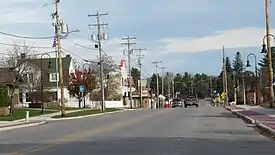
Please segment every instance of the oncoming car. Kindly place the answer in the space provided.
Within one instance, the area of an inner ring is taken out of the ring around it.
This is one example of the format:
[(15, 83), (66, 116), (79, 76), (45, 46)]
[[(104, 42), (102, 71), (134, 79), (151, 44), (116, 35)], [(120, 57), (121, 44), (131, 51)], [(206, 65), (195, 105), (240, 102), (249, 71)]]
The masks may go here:
[(189, 95), (187, 95), (184, 103), (184, 107), (187, 108), (189, 106), (194, 106), (199, 107), (199, 101), (197, 97), (197, 95), (193, 94)]

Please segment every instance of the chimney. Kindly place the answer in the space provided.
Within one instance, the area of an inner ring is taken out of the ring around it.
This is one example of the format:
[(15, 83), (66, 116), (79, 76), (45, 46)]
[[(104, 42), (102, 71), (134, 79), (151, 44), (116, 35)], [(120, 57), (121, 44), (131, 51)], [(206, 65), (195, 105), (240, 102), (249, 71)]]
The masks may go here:
[(70, 57), (70, 54), (69, 54), (65, 56), (67, 57), (66, 58)]
[(21, 59), (25, 59), (26, 57), (26, 53), (21, 53), (20, 55)]

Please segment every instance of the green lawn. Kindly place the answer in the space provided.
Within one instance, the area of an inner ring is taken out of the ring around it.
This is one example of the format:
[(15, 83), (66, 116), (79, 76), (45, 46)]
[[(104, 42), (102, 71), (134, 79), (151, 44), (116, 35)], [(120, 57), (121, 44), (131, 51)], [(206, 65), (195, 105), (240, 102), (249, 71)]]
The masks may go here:
[[(83, 108), (68, 107), (65, 107), (65, 111), (78, 110)], [(61, 107), (55, 106), (57, 107), (48, 107), (45, 109), (52, 110), (60, 111)]]
[[(41, 115), (41, 110), (37, 110), (25, 108), (21, 109), (15, 109), (14, 112), (13, 116), (0, 116), (0, 121), (12, 121), (25, 118), (26, 114), (26, 111), (29, 111), (29, 116), (32, 117)], [(55, 112), (56, 111), (49, 111), (45, 110), (44, 113), (45, 114), (47, 114)]]
[[(75, 117), (89, 115), (97, 114), (101, 113), (110, 112), (121, 110), (120, 109), (114, 108), (108, 108), (106, 109), (104, 110), (106, 111), (102, 111), (95, 109), (97, 110), (93, 109), (92, 110), (90, 109), (83, 109), (83, 111), (80, 111), (66, 114), (65, 118), (66, 117)], [(60, 115), (56, 115), (56, 116), (51, 117), (53, 118), (62, 118), (62, 116)]]

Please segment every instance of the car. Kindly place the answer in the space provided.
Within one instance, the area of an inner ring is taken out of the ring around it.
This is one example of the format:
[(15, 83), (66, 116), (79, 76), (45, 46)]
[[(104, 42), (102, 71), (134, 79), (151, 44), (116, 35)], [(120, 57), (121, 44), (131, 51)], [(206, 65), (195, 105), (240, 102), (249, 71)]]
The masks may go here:
[(192, 94), (191, 95), (187, 95), (185, 100), (184, 103), (184, 107), (187, 108), (189, 106), (194, 106), (199, 107), (199, 100), (197, 96), (198, 95)]
[(171, 103), (172, 107), (172, 108), (181, 107), (183, 107), (183, 103), (182, 99), (178, 98), (174, 98), (172, 101), (172, 105)]

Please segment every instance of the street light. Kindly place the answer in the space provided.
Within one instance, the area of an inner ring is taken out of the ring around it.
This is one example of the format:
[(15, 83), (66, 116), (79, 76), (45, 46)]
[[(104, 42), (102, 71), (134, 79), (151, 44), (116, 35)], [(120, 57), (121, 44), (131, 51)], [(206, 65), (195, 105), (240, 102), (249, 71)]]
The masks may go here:
[(51, 68), (52, 66), (51, 59), (50, 61), (51, 57), (48, 53), (43, 53), (41, 56), (41, 60), (40, 58), (41, 62), (41, 114), (45, 113), (44, 112), (44, 101), (43, 88), (44, 90), (43, 85), (43, 56), (46, 55), (49, 57), (48, 65), (47, 68)]
[(249, 59), (250, 56), (254, 56), (255, 68), (255, 72), (256, 84), (256, 88), (255, 93), (256, 91), (256, 106), (259, 102), (258, 87), (258, 75), (257, 62), (257, 58), (255, 54), (253, 53), (251, 53), (247, 55), (247, 62), (246, 66), (247, 68), (252, 66), (251, 65)]
[(269, 47), (266, 48), (265, 41), (266, 37), (271, 36), (274, 40), (275, 42), (275, 36), (272, 34), (268, 34), (263, 37), (263, 42), (262, 49), (261, 53), (267, 53), (268, 59), (268, 79), (269, 83), (268, 81), (269, 91), (269, 100), (270, 108), (273, 108), (273, 104), (274, 96), (273, 91), (274, 93), (273, 88), (273, 74), (272, 61), (271, 54), (270, 45), (268, 44)]

